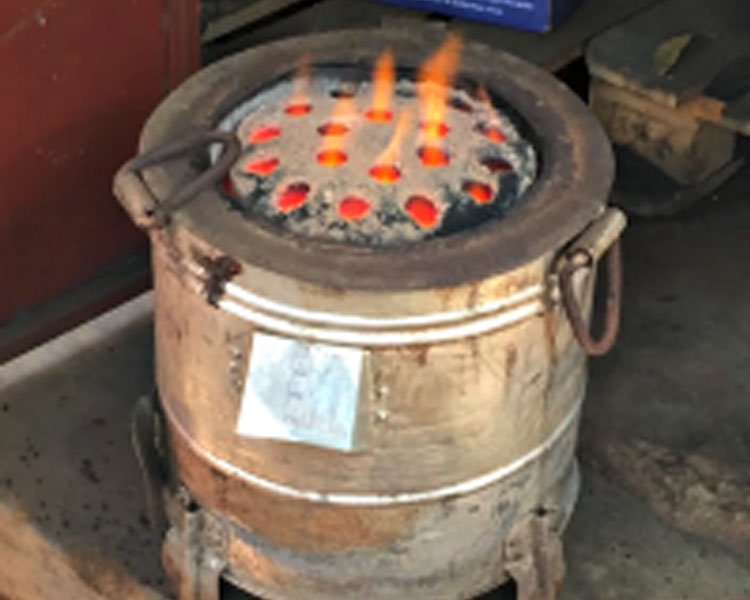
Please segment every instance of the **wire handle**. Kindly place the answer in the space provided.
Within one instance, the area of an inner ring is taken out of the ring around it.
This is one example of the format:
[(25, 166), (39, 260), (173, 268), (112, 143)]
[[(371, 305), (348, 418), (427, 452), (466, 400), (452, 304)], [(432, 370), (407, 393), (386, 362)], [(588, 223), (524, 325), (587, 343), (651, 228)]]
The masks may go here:
[[(586, 230), (562, 256), (557, 269), (563, 307), (577, 341), (590, 356), (600, 356), (606, 354), (613, 346), (619, 333), (623, 282), (620, 235), (626, 224), (624, 214), (619, 210), (612, 208)], [(574, 273), (584, 268), (591, 269), (595, 268), (600, 258), (606, 258), (607, 291), (604, 329), (598, 338), (593, 337), (576, 296), (573, 280)]]
[[(121, 168), (115, 177), (114, 186), (115, 194), (136, 225), (144, 229), (164, 228), (169, 222), (172, 213), (196, 197), (200, 192), (221, 180), (238, 158), (241, 152), (240, 142), (233, 133), (217, 131), (202, 131), (156, 147), (132, 159)], [(221, 153), (212, 165), (195, 178), (173, 192), (164, 200), (157, 199), (145, 183), (141, 175), (141, 171), (159, 164), (183, 157), (193, 151), (217, 143), (222, 145)]]

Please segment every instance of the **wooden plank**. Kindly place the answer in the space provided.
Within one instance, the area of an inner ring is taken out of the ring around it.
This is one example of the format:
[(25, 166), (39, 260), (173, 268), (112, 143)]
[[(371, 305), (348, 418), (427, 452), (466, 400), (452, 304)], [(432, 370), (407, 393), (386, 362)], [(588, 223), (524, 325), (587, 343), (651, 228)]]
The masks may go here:
[(70, 548), (62, 549), (46, 537), (31, 523), (23, 513), (0, 504), (0, 546), (2, 550), (2, 559), (0, 563), (0, 599), (7, 600), (71, 599), (80, 600), (110, 600), (117, 598), (132, 600), (169, 600), (161, 592), (137, 581), (124, 566), (110, 558), (85, 548), (80, 548), (74, 551)]
[[(120, 565), (99, 555), (84, 551), (76, 558), (47, 539), (29, 521), (24, 513), (0, 504), (0, 546), (2, 553), (0, 564), (0, 598), (7, 600), (71, 599), (82, 600), (111, 600), (115, 598), (126, 598), (130, 600), (167, 600), (160, 593), (139, 583)], [(80, 563), (74, 567), (73, 561)], [(84, 560), (87, 566), (82, 566)]]
[(310, 4), (310, 0), (257, 0), (245, 4), (243, 8), (220, 17), (209, 22), (202, 36), (202, 43), (211, 42), (240, 28), (257, 22), (297, 5)]
[(608, 83), (630, 93), (634, 96), (641, 97), (679, 112), (685, 115), (689, 114), (701, 120), (716, 124), (731, 131), (745, 135), (750, 135), (750, 93), (731, 103), (727, 103), (718, 99), (703, 95), (699, 95), (678, 101), (668, 95), (664, 95), (659, 89), (649, 88), (629, 78), (621, 73), (599, 66), (589, 68), (594, 78)]
[(732, 161), (735, 145), (735, 133), (697, 118), (692, 112), (670, 107), (595, 78), (592, 83), (590, 96), (592, 108), (601, 121), (613, 142), (627, 146), (648, 160), (682, 185), (691, 185), (703, 181)]
[[(282, 19), (274, 20), (255, 28), (251, 27), (217, 43), (204, 43), (204, 57), (210, 62), (228, 54), (244, 50), (249, 47), (283, 38), (305, 34), (351, 28), (368, 28), (381, 26), (384, 20), (404, 18), (405, 11), (396, 7), (378, 4), (361, 0), (324, 0), (286, 16)], [(416, 26), (421, 25), (415, 18)]]
[(658, 0), (632, 0), (626, 3), (619, 0), (590, 0), (550, 34), (537, 34), (509, 29), (494, 25), (447, 17), (439, 20), (428, 20), (425, 13), (365, 0), (325, 0), (284, 19), (244, 33), (216, 48), (208, 48), (209, 58), (244, 49), (250, 46), (289, 36), (347, 28), (363, 28), (384, 26), (407, 27), (418, 36), (420, 28), (437, 28), (461, 32), (467, 41), (477, 41), (512, 53), (551, 70), (555, 70), (582, 55), (584, 46), (591, 37), (621, 20), (654, 4)]

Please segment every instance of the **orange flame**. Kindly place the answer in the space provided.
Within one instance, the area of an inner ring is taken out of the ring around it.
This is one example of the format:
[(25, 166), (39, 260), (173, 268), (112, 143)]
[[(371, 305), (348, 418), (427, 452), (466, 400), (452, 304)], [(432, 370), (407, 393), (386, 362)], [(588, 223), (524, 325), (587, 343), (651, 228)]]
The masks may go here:
[(329, 120), (330, 122), (334, 122), (347, 124), (356, 117), (356, 108), (354, 98), (343, 96), (338, 98), (332, 110)]
[(411, 112), (407, 109), (402, 109), (399, 115), (393, 135), (387, 146), (375, 161), (375, 165), (393, 165), (398, 162), (401, 148), (411, 120)]
[(483, 112), (487, 121), (494, 124), (498, 121), (498, 114), (493, 105), (492, 100), (486, 88), (480, 83), (477, 89), (477, 94), (481, 107), (482, 112)]
[(298, 64), (296, 73), (292, 83), (292, 91), (285, 112), (290, 115), (297, 116), (306, 114), (310, 111), (311, 107), (309, 99), (309, 91), (311, 78), (310, 65), (310, 59), (309, 55), (303, 55), (300, 59)]
[(345, 134), (348, 130), (348, 126), (343, 132), (332, 125), (346, 125), (356, 116), (354, 99), (346, 97), (340, 97), (335, 103), (331, 114), (326, 124), (319, 129), (322, 135), (321, 147), (317, 157), (318, 162), (326, 166), (337, 166), (347, 161), (347, 154), (343, 151), (346, 138)]
[(444, 123), (448, 96), (452, 82), (458, 69), (460, 57), (461, 41), (457, 35), (451, 33), (438, 50), (423, 63), (418, 75), (418, 90), (423, 123), (422, 134), (424, 143), (431, 146), (439, 144), (440, 132)]
[(386, 49), (377, 59), (373, 70), (373, 88), (371, 109), (367, 111), (366, 116), (370, 119), (376, 121), (390, 121), (392, 114), (390, 109), (393, 92), (395, 85), (395, 61), (393, 53), (390, 49)]
[(500, 119), (497, 110), (494, 108), (491, 97), (484, 86), (480, 84), (477, 90), (477, 94), (481, 103), (482, 109), (485, 114), (485, 122), (480, 125), (479, 130), (485, 137), (494, 142), (502, 143), (507, 140), (506, 136), (502, 129)]
[(485, 110), (492, 111), (494, 115), (494, 109), (492, 105), (492, 101), (490, 96), (486, 88), (483, 84), (479, 84), (477, 90), (477, 95)]

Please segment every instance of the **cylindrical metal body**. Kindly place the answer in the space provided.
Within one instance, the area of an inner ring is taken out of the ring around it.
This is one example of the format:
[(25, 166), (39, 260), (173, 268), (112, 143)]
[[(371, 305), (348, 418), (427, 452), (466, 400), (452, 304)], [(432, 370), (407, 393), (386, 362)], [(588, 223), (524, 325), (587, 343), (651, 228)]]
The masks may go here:
[[(549, 299), (548, 256), (513, 272), (456, 287), (408, 292), (357, 292), (321, 288), (250, 268), (232, 281), (218, 307), (208, 306), (191, 271), (202, 270), (192, 259), (181, 277), (164, 244), (154, 239), (158, 387), (165, 410), (181, 479), (203, 504), (225, 514), (264, 541), (256, 550), (270, 571), (251, 568), (260, 557), (238, 554), (239, 572), (252, 575), (248, 588), (278, 600), (358, 598), (351, 590), (364, 589), (372, 600), (398, 598), (455, 599), (463, 589), (486, 590), (504, 579), (503, 541), (519, 517), (541, 506), (571, 512), (577, 488), (573, 458), (575, 436), (585, 384), (585, 359), (557, 305)], [(244, 438), (234, 433), (255, 335), (258, 330), (360, 346), (364, 354), (357, 423), (358, 449), (342, 452), (302, 444)], [(371, 326), (366, 329), (326, 321), (355, 315)]]
[[(504, 220), (448, 237), (394, 250), (351, 248), (279, 235), (220, 210), (219, 196), (207, 191), (174, 217), (168, 228), (151, 230), (154, 272), (157, 379), (177, 476), (202, 506), (221, 521), (222, 539), (212, 551), (221, 556), (223, 575), (245, 589), (273, 600), (458, 600), (484, 592), (518, 572), (525, 558), (522, 542), (534, 519), (555, 518), (551, 529), (558, 534), (572, 510), (579, 483), (573, 453), (586, 379), (586, 359), (561, 308), (555, 273), (560, 250), (602, 214), (612, 169), (607, 143), (583, 107), (547, 75), (502, 54), (477, 46), (467, 50), (466, 75), (479, 78), (510, 102), (535, 129), (544, 168), (528, 199)], [(342, 349), (359, 360), (353, 428), (347, 448), (239, 434), (238, 425), (254, 361), (262, 361), (267, 337), (300, 341), (312, 348)], [(356, 34), (334, 34), (253, 51), (215, 66), (188, 82), (155, 113), (144, 132), (144, 150), (166, 140), (178, 130), (216, 119), (223, 105), (242, 96), (238, 79), (250, 79), (244, 90), (290, 68), (303, 47), (323, 58), (359, 38)], [(381, 34), (354, 48), (352, 60), (369, 60), (388, 42), (400, 56), (423, 57), (423, 44), (395, 34)], [(189, 174), (188, 164), (153, 169), (146, 182), (159, 198)], [(580, 301), (589, 315), (594, 279), (592, 270), (583, 270), (576, 281)], [(167, 539), (166, 560), (175, 569), (175, 549)], [(615, 239), (622, 226), (601, 233)]]

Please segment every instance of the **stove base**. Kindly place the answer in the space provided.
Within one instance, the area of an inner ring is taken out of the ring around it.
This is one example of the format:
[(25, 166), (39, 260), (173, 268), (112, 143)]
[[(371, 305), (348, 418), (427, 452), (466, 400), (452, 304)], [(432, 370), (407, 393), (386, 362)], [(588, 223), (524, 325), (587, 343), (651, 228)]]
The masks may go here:
[(576, 428), (571, 428), (557, 449), (508, 478), (469, 495), (446, 499), (432, 505), (414, 507), (420, 515), (410, 528), (404, 530), (403, 539), (387, 547), (351, 549), (325, 553), (277, 546), (196, 501), (182, 484), (178, 492), (166, 495), (170, 527), (163, 546), (163, 564), (176, 586), (179, 600), (220, 600), (221, 578), (249, 593), (270, 600), (466, 600), (491, 590), (512, 578), (517, 584), (518, 600), (554, 600), (565, 573), (560, 536), (572, 512), (580, 485), (578, 467), (572, 455)]

